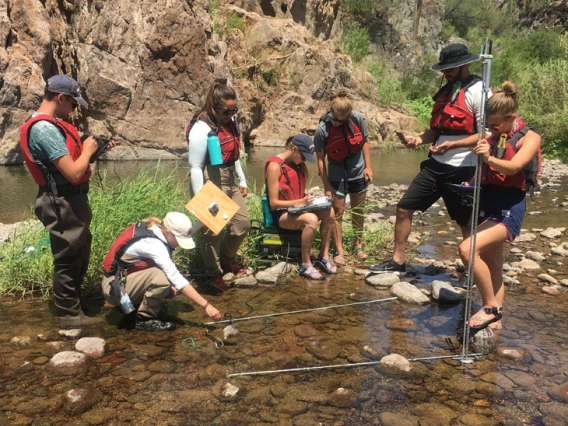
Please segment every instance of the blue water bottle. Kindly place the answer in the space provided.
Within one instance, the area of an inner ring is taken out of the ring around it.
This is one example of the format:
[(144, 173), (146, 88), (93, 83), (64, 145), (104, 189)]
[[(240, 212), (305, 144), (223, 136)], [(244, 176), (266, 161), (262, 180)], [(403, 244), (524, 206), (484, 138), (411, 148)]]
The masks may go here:
[(207, 140), (207, 144), (209, 159), (211, 165), (219, 165), (223, 164), (223, 160), (222, 155), (219, 138), (216, 132), (212, 130), (208, 135)]
[(267, 196), (263, 196), (261, 200), (264, 219), (264, 228), (268, 228), (273, 224), (271, 212)]

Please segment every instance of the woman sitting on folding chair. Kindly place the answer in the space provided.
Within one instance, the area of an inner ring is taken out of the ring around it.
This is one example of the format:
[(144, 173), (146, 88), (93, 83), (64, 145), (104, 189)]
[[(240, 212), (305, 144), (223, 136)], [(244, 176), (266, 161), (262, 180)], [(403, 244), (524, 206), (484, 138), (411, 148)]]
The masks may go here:
[[(526, 209), (526, 192), (531, 182), (536, 179), (539, 161), (540, 136), (529, 128), (518, 115), (517, 88), (512, 82), (506, 81), (500, 90), (489, 99), (487, 108), (488, 126), (492, 136), (479, 142), (474, 149), (475, 154), (482, 156), (483, 164), (481, 177), (482, 191), (480, 197), (480, 215), (477, 230), (474, 272), (474, 281), (481, 295), (483, 305), (481, 310), (470, 318), (470, 328), (472, 335), (486, 327), (500, 329), (503, 310), (504, 290), (502, 271), (504, 242), (511, 241), (520, 234), (522, 223)], [(467, 268), (469, 262), (470, 237), (459, 245), (459, 254)]]
[(302, 133), (288, 139), (285, 145), (286, 149), (283, 153), (270, 157), (266, 164), (265, 169), (266, 190), (271, 212), (273, 224), (283, 229), (294, 230), (302, 229), (301, 244), (301, 264), (300, 275), (312, 280), (325, 280), (324, 276), (317, 271), (311, 261), (310, 254), (318, 223), (321, 221), (320, 230), (321, 239), (320, 252), (315, 265), (327, 274), (337, 274), (337, 269), (329, 258), (330, 226), (333, 222), (334, 218), (333, 208), (311, 212), (306, 212), (296, 215), (288, 212), (288, 207), (309, 205), (315, 198), (305, 193), (307, 173), (305, 161), (315, 162), (314, 146), (310, 137)]

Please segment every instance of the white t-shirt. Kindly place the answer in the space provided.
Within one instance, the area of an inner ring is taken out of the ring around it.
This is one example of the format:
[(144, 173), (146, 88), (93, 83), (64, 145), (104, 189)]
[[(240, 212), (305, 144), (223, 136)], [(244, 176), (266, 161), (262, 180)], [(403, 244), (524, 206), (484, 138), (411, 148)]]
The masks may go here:
[(166, 246), (167, 241), (159, 226), (155, 225), (148, 229), (154, 232), (158, 239), (152, 237), (142, 238), (131, 245), (126, 251), (126, 253), (136, 256), (144, 260), (152, 260), (158, 269), (162, 270), (172, 285), (179, 291), (186, 287), (189, 283), (187, 279), (180, 273), (171, 258), (168, 250)]
[[(443, 155), (432, 155), (432, 158), (441, 163), (457, 167), (474, 167), (476, 164), (476, 157), (471, 148), (458, 148), (449, 150)], [(467, 89), (465, 95), (466, 105), (470, 112), (473, 112), (477, 125), (477, 129), (481, 129), (481, 106), (483, 85), (482, 81), (478, 81)], [(446, 142), (451, 142), (465, 138), (467, 135), (440, 135), (435, 144), (436, 146)], [(489, 97), (492, 95), (489, 92)]]

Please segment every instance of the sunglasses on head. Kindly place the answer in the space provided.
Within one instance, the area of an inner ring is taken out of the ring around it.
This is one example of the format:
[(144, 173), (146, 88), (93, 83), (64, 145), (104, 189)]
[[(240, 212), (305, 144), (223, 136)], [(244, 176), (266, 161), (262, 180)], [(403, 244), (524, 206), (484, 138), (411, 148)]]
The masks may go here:
[(219, 111), (225, 116), (230, 116), (236, 114), (239, 110), (239, 108), (237, 107), (233, 109), (220, 109)]

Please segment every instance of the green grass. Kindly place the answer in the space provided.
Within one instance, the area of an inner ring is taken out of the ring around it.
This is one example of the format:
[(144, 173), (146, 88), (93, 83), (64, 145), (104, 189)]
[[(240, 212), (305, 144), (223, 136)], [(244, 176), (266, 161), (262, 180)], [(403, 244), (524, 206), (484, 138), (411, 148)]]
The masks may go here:
[[(102, 189), (93, 184), (89, 195), (93, 216), (91, 227), (93, 238), (90, 263), (84, 284), (85, 294), (99, 294), (102, 275), (102, 262), (111, 245), (120, 233), (133, 223), (149, 216), (164, 217), (168, 211), (186, 212), (184, 205), (188, 197), (188, 186), (186, 180), (180, 180), (178, 170), (166, 170), (160, 164), (156, 170), (144, 169), (138, 176), (111, 183), (105, 174), (102, 180)], [(30, 293), (45, 296), (50, 295), (52, 274), (52, 256), (48, 244), (48, 234), (38, 221), (34, 221), (35, 226), (21, 226), (11, 241), (0, 245), (0, 256), (5, 257), (0, 263), (0, 295), (11, 295), (22, 297)], [(392, 225), (381, 222), (380, 224), (366, 225), (366, 231), (363, 235), (364, 246), (369, 253), (376, 253), (388, 238), (392, 238)], [(175, 250), (174, 258), (180, 270), (185, 273), (200, 273), (204, 272), (200, 250)], [(257, 248), (257, 237), (252, 233), (247, 236), (238, 253), (238, 260), (249, 267), (256, 268), (261, 263)], [(245, 199), (250, 216), (253, 221), (262, 221), (262, 212), (260, 194), (263, 188), (257, 186), (255, 182), (249, 182), (249, 196)], [(351, 226), (350, 219), (351, 211), (345, 214), (345, 221), (343, 227), (345, 248), (354, 245), (355, 234)], [(366, 203), (365, 215), (378, 207), (373, 203)], [(313, 247), (317, 250), (320, 242), (318, 233)], [(36, 250), (25, 254), (26, 248), (34, 246)], [(199, 245), (199, 236), (195, 242)]]
[(346, 54), (349, 55), (354, 62), (360, 62), (367, 56), (370, 42), (370, 36), (367, 28), (362, 28), (354, 24), (347, 28), (343, 35), (341, 46), (342, 51)]
[[(103, 190), (93, 185), (89, 195), (90, 203), (93, 214), (91, 229), (93, 236), (90, 265), (84, 282), (87, 292), (99, 291), (100, 281), (102, 277), (102, 261), (117, 236), (132, 223), (149, 216), (164, 217), (167, 212), (172, 211), (184, 212), (183, 204), (187, 197), (187, 184), (179, 181), (179, 176), (176, 170), (166, 171), (161, 167), (154, 171), (144, 170), (136, 177), (111, 184), (103, 175)], [(10, 243), (0, 244), (0, 255), (5, 257), (0, 263), (0, 294), (23, 295), (27, 292), (31, 291), (46, 295), (51, 289), (52, 261), (51, 250), (46, 246), (40, 248), (38, 243), (48, 235), (41, 225), (17, 233)], [(37, 250), (29, 254), (24, 253), (25, 247), (36, 246)]]

